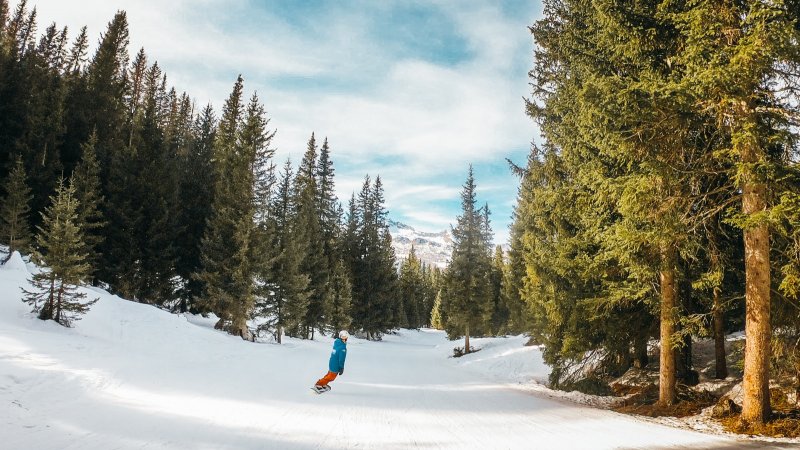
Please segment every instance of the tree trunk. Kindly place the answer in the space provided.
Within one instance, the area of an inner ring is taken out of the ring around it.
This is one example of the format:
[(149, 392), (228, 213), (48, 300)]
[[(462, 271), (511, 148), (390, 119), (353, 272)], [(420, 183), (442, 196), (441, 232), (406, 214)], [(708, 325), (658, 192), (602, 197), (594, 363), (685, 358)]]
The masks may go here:
[(642, 334), (642, 335), (636, 337), (634, 344), (634, 361), (633, 363), (634, 367), (641, 369), (647, 366), (649, 362), (647, 343), (647, 335)]
[[(771, 333), (770, 324), (770, 261), (769, 257), (770, 239), (768, 224), (762, 223), (744, 230), (746, 289), (745, 294), (746, 316), (745, 332), (746, 336), (743, 385), (743, 401), (742, 420), (750, 424), (761, 424), (768, 419), (771, 411), (769, 393), (769, 362)], [(766, 185), (758, 180), (752, 169), (746, 167), (743, 179), (743, 212), (748, 217), (766, 210)], [(742, 147), (742, 159), (745, 164), (754, 164), (760, 160), (755, 143), (745, 143)]]
[(722, 307), (719, 288), (715, 287), (713, 290), (713, 320), (714, 328), (715, 350), (715, 358), (716, 362), (715, 369), (715, 378), (720, 379), (725, 379), (728, 375), (726, 360), (725, 341), (724, 318), (724, 313)]
[(62, 308), (63, 307), (62, 303), (64, 291), (64, 282), (63, 279), (59, 288), (57, 298), (54, 314), (54, 319), (58, 324), (67, 325), (61, 322)]
[(688, 334), (683, 337), (681, 345), (676, 351), (676, 367), (677, 379), (683, 383), (692, 386), (696, 385), (698, 382), (697, 377), (698, 373), (693, 370), (692, 354), (693, 350), (693, 344), (691, 335)]
[(51, 274), (50, 282), (51, 282), (48, 294), (48, 297), (43, 306), (42, 310), (40, 311), (39, 318), (42, 320), (49, 320), (53, 318), (53, 314), (55, 293), (55, 275)]
[(660, 313), (660, 341), (661, 345), (659, 379), (659, 403), (665, 406), (674, 405), (676, 398), (676, 368), (675, 353), (673, 349), (674, 313), (676, 303), (675, 267), (674, 263), (675, 253), (673, 249), (665, 249), (662, 253), (662, 268), (660, 274), (661, 304)]
[(230, 333), (241, 337), (243, 340), (252, 341), (254, 340), (247, 326), (246, 320), (243, 318), (236, 318), (231, 325)]
[(282, 326), (278, 326), (276, 331), (276, 335), (277, 339), (276, 339), (278, 344), (282, 344), (282, 340), (283, 328)]
[(469, 327), (467, 324), (465, 332), (465, 345), (464, 354), (466, 354), (470, 353), (469, 340)]

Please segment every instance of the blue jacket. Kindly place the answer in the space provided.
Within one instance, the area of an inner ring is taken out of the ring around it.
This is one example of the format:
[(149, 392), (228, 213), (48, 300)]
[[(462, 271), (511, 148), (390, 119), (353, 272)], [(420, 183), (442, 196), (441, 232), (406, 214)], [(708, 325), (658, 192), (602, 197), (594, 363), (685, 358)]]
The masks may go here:
[(345, 361), (346, 357), (346, 343), (340, 339), (337, 338), (334, 343), (329, 362), (329, 370), (336, 373), (341, 372), (344, 370)]

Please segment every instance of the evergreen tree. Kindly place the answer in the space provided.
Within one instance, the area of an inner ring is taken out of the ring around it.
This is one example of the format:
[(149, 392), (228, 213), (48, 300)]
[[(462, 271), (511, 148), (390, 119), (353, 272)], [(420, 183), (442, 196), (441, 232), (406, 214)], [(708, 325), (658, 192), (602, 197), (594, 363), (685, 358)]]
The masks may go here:
[(14, 251), (28, 252), (30, 247), (31, 234), (28, 222), (28, 215), (30, 211), (29, 203), (31, 199), (31, 189), (27, 186), (25, 169), (21, 159), (17, 158), (16, 162), (4, 186), (5, 194), (0, 211), (0, 217), (2, 221), (0, 225), (0, 237), (8, 246), (9, 258)]
[(433, 328), (439, 330), (444, 330), (445, 328), (446, 317), (442, 308), (442, 292), (438, 291), (436, 295), (433, 307), (431, 314), (430, 323)]
[(36, 9), (28, 13), (24, 1), (18, 7), (9, 27), (15, 38), (9, 59), (0, 70), (4, 71), (7, 82), (0, 94), (0, 147), (0, 162), (4, 169), (12, 166), (6, 158), (11, 155), (21, 155), (28, 174), (28, 184), (33, 195), (30, 204), (33, 214), (30, 219), (33, 226), (39, 225), (40, 213), (45, 207), (59, 175), (64, 171), (59, 156), (59, 150), (64, 128), (64, 83), (60, 73), (65, 51), (66, 29), (58, 30), (54, 24), (49, 26), (36, 44)]
[(33, 291), (22, 290), (25, 294), (23, 301), (33, 306), (33, 310), (43, 320), (54, 320), (61, 325), (68, 326), (86, 312), (96, 300), (86, 301), (86, 293), (78, 292), (79, 285), (89, 277), (90, 266), (85, 262), (86, 257), (82, 231), (79, 226), (77, 213), (78, 205), (73, 187), (64, 185), (63, 179), (59, 184), (55, 196), (51, 196), (52, 204), (43, 213), (43, 223), (36, 238), (39, 249), (33, 256), (46, 269), (32, 276)]
[(358, 197), (353, 197), (350, 202), (347, 228), (345, 232), (346, 261), (349, 266), (352, 279), (352, 308), (353, 328), (363, 331), (369, 339), (380, 339), (383, 333), (399, 325), (397, 314), (400, 299), (397, 294), (397, 273), (395, 267), (395, 256), (386, 218), (387, 213), (383, 205), (383, 188), (379, 177), (372, 183), (371, 178), (367, 175)]
[(332, 307), (333, 295), (329, 281), (331, 276), (330, 262), (325, 253), (324, 235), (322, 230), (320, 192), (318, 183), (317, 146), (313, 132), (295, 178), (295, 198), (294, 203), (296, 208), (295, 225), (301, 235), (300, 239), (306, 243), (301, 264), (301, 271), (310, 278), (309, 289), (310, 295), (302, 332), (304, 337), (313, 339), (315, 330), (324, 330), (327, 319)]
[(472, 352), (469, 342), (470, 333), (483, 334), (491, 316), (492, 301), (489, 280), (491, 261), (488, 250), (486, 223), (486, 218), (476, 206), (476, 193), (472, 166), (470, 166), (467, 179), (461, 195), (462, 205), (462, 214), (458, 217), (457, 224), (453, 229), (453, 251), (450, 263), (446, 272), (444, 284), (445, 288), (442, 297), (442, 306), (448, 317), (444, 327), (451, 337), (463, 334), (465, 338), (464, 353)]
[(86, 69), (85, 80), (76, 80), (70, 106), (71, 116), (68, 122), (69, 131), (65, 137), (65, 151), (80, 154), (79, 146), (86, 142), (93, 130), (97, 137), (95, 149), (100, 166), (103, 183), (104, 206), (102, 212), (108, 223), (105, 239), (101, 247), (101, 259), (98, 264), (98, 278), (111, 284), (115, 290), (130, 298), (135, 297), (138, 267), (136, 262), (141, 260), (139, 246), (133, 231), (140, 229), (140, 214), (136, 209), (140, 201), (132, 199), (128, 190), (135, 185), (135, 174), (139, 172), (133, 167), (135, 152), (134, 146), (123, 138), (131, 134), (130, 125), (126, 133), (124, 100), (127, 86), (128, 42), (128, 26), (126, 13), (121, 11), (115, 15), (102, 36), (98, 47)]
[(329, 318), (329, 325), (332, 330), (346, 330), (350, 329), (352, 322), (351, 312), (352, 296), (352, 290), (348, 275), (344, 265), (341, 260), (334, 261), (333, 275), (331, 279), (333, 295), (331, 312)]
[(510, 315), (507, 301), (504, 294), (504, 286), (505, 280), (504, 276), (506, 265), (504, 253), (501, 246), (496, 246), (489, 277), (491, 292), (492, 304), (492, 311), (490, 323), (488, 328), (492, 334), (497, 335), (507, 333)]
[(8, 38), (7, 34), (6, 25), (8, 21), (9, 11), (9, 7), (8, 0), (0, 0), (0, 58), (4, 57), (8, 51)]
[[(201, 306), (217, 315), (219, 319), (215, 327), (246, 339), (252, 338), (246, 324), (251, 314), (255, 299), (254, 268), (251, 262), (255, 226), (253, 202), (254, 194), (253, 190), (254, 184), (253, 167), (256, 155), (252, 153), (253, 146), (241, 146), (240, 135), (243, 121), (243, 108), (242, 99), (243, 81), (240, 75), (224, 107), (214, 146), (215, 180), (212, 214), (203, 237), (201, 254), (202, 270), (195, 276), (204, 285)], [(251, 115), (261, 113), (256, 109), (249, 109), (250, 117), (244, 119), (245, 124), (255, 119)]]
[[(662, 14), (654, 4), (608, 5), (589, 5), (576, 2), (548, 2), (547, 16), (531, 29), (541, 46), (533, 73), (538, 103), (529, 104), (529, 115), (541, 119), (550, 145), (544, 163), (533, 161), (535, 190), (548, 183), (542, 190), (554, 197), (542, 199), (549, 203), (568, 202), (553, 213), (541, 201), (533, 197), (528, 217), (547, 217), (547, 229), (556, 241), (546, 242), (545, 233), (535, 237), (531, 221), (529, 233), (544, 253), (563, 253), (572, 258), (548, 263), (530, 259), (528, 264), (541, 267), (539, 276), (558, 284), (572, 284), (573, 292), (562, 299), (586, 300), (580, 303), (563, 305), (562, 317), (552, 315), (541, 301), (545, 327), (555, 331), (555, 335), (564, 337), (577, 330), (563, 331), (570, 317), (583, 317), (587, 306), (593, 316), (642, 316), (645, 305), (659, 312), (661, 329), (660, 402), (669, 405), (675, 401), (675, 365), (673, 336), (677, 330), (680, 308), (689, 298), (679, 298), (681, 257), (694, 245), (686, 219), (695, 208), (686, 174), (694, 173), (696, 163), (706, 156), (702, 121), (692, 111), (682, 92), (672, 88), (674, 72), (670, 62), (677, 50), (675, 27), (664, 22)], [(614, 360), (625, 362), (612, 371), (624, 370), (629, 363), (631, 342), (641, 348), (649, 331), (648, 320), (642, 320), (643, 328), (631, 333), (621, 333), (609, 326), (610, 322), (596, 322), (612, 364)], [(570, 337), (573, 349), (561, 351), (578, 356), (598, 339), (584, 332), (581, 338)], [(580, 42), (573, 48), (562, 52), (564, 42)], [(571, 207), (583, 201), (592, 208)], [(570, 274), (581, 274), (577, 283)]]
[(336, 253), (336, 243), (339, 237), (339, 233), (341, 218), (338, 201), (336, 197), (334, 178), (335, 172), (330, 155), (330, 148), (326, 137), (322, 146), (320, 152), (316, 170), (321, 228), (323, 239), (323, 249), (325, 254), (329, 261), (329, 265), (331, 268), (338, 257)]
[(261, 276), (261, 286), (258, 291), (255, 314), (263, 320), (258, 332), (271, 332), (279, 344), (284, 333), (291, 336), (301, 336), (301, 326), (304, 322), (310, 293), (308, 288), (310, 280), (309, 276), (301, 272), (301, 260), (305, 254), (304, 249), (305, 243), (300, 239), (302, 235), (295, 225), (293, 219), (295, 211), (291, 163), (287, 160), (277, 188), (277, 192), (271, 203), (264, 236), (268, 239), (268, 246), (271, 250), (268, 271)]
[[(503, 297), (506, 301), (509, 312), (509, 328), (512, 333), (521, 333), (530, 328), (530, 314), (527, 309), (522, 295), (523, 289), (523, 282), (526, 276), (526, 271), (522, 238), (524, 232), (521, 219), (518, 213), (521, 206), (519, 202), (514, 208), (512, 216), (513, 221), (510, 230), (508, 260), (503, 276)], [(512, 165), (512, 168), (516, 168), (521, 180), (521, 185), (518, 200), (522, 200), (521, 192), (526, 180), (526, 171)]]
[(434, 308), (434, 304), (438, 293), (440, 289), (441, 270), (437, 267), (432, 267), (426, 264), (422, 264), (423, 286), (423, 292), (424, 298), (422, 304), (422, 309), (421, 313), (423, 322), (422, 321), (423, 326), (431, 327), (431, 315)]
[(771, 301), (770, 232), (768, 218), (772, 198), (781, 198), (779, 184), (771, 175), (779, 172), (786, 146), (792, 146), (792, 115), (796, 113), (797, 98), (783, 94), (787, 81), (798, 76), (796, 68), (800, 58), (797, 48), (798, 36), (796, 2), (718, 2), (710, 1), (694, 4), (671, 16), (681, 33), (683, 46), (676, 62), (683, 71), (682, 86), (705, 113), (712, 115), (730, 137), (730, 142), (720, 149), (719, 155), (735, 164), (735, 177), (741, 190), (742, 212), (735, 220), (744, 233), (746, 281), (746, 343), (744, 369), (742, 422), (753, 424), (761, 424), (770, 417), (769, 366), (771, 331), (770, 315)]
[[(75, 128), (86, 128), (86, 135), (80, 138), (79, 142), (84, 142), (93, 129), (97, 131), (97, 154), (102, 167), (107, 170), (113, 152), (126, 148), (121, 137), (130, 133), (123, 133), (125, 116), (123, 103), (127, 86), (128, 43), (129, 39), (127, 16), (124, 11), (119, 11), (109, 23), (106, 31), (101, 38), (99, 45), (87, 69), (87, 96), (89, 100), (85, 125), (73, 124)], [(114, 202), (109, 198), (109, 204)]]
[(213, 153), (216, 134), (216, 119), (213, 110), (209, 104), (195, 121), (190, 144), (186, 153), (180, 157), (180, 205), (177, 222), (183, 225), (179, 231), (176, 244), (177, 249), (176, 272), (181, 278), (184, 284), (178, 294), (181, 298), (180, 310), (184, 311), (196, 308), (196, 299), (202, 294), (202, 285), (192, 274), (198, 272), (201, 266), (201, 241), (212, 212), (214, 179)]
[(90, 274), (94, 274), (99, 256), (98, 251), (100, 245), (103, 241), (102, 229), (106, 225), (101, 212), (103, 197), (101, 192), (100, 169), (95, 150), (97, 136), (93, 133), (88, 141), (82, 147), (82, 159), (74, 171), (69, 181), (75, 192), (75, 196), (78, 203), (77, 217), (78, 225), (84, 234), (86, 262), (90, 267)]
[(425, 296), (425, 282), (420, 261), (417, 257), (413, 244), (407, 258), (401, 264), (398, 285), (398, 294), (400, 298), (400, 303), (404, 308), (403, 315), (405, 322), (399, 325), (409, 328), (419, 328), (425, 324), (429, 318), (429, 314), (425, 315), (425, 308), (424, 304)]
[[(95, 128), (89, 122), (91, 100), (88, 90), (88, 80), (86, 74), (86, 69), (88, 61), (88, 38), (87, 29), (85, 25), (73, 42), (66, 59), (63, 76), (65, 80), (64, 113), (64, 132), (60, 149), (60, 156), (66, 173), (70, 173), (80, 161), (82, 156), (82, 145), (86, 143)], [(101, 171), (106, 169), (101, 166)]]

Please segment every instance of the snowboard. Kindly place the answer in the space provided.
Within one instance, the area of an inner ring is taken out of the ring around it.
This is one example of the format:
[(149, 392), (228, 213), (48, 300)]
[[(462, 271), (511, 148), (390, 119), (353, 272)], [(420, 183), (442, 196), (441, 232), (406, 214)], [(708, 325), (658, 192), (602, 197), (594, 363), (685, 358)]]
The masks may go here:
[(321, 388), (318, 389), (316, 386), (312, 386), (311, 389), (313, 391), (317, 394), (321, 394), (327, 392), (331, 390), (331, 387), (329, 386), (325, 386)]

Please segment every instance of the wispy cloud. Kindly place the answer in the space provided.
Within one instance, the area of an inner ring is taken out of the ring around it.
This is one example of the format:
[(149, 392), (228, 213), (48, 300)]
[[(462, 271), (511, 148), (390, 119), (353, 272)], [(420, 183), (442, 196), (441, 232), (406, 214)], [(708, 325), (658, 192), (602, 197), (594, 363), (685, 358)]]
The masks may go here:
[(533, 47), (527, 28), (541, 9), (537, 0), (487, 1), (439, 1), (265, 2), (253, 0), (175, 0), (168, 2), (152, 0), (33, 0), (43, 24), (53, 20), (75, 31), (86, 24), (92, 36), (99, 36), (118, 9), (126, 10), (131, 28), (131, 53), (144, 46), (152, 62), (157, 60), (177, 89), (188, 91), (201, 106), (210, 101), (219, 111), (238, 73), (244, 74), (247, 91), (257, 90), (277, 131), (278, 159), (299, 160), (311, 131), (330, 138), (337, 171), (337, 187), (343, 202), (360, 189), (364, 174), (382, 175), (392, 216), (422, 229), (437, 229), (455, 221), (459, 206), (459, 194), (468, 163), (494, 168), (476, 172), (482, 201), (488, 201), (495, 212), (495, 229), (505, 229), (518, 184), (502, 160), (525, 152), (537, 130), (524, 113), (523, 97), (529, 94), (527, 75)]

